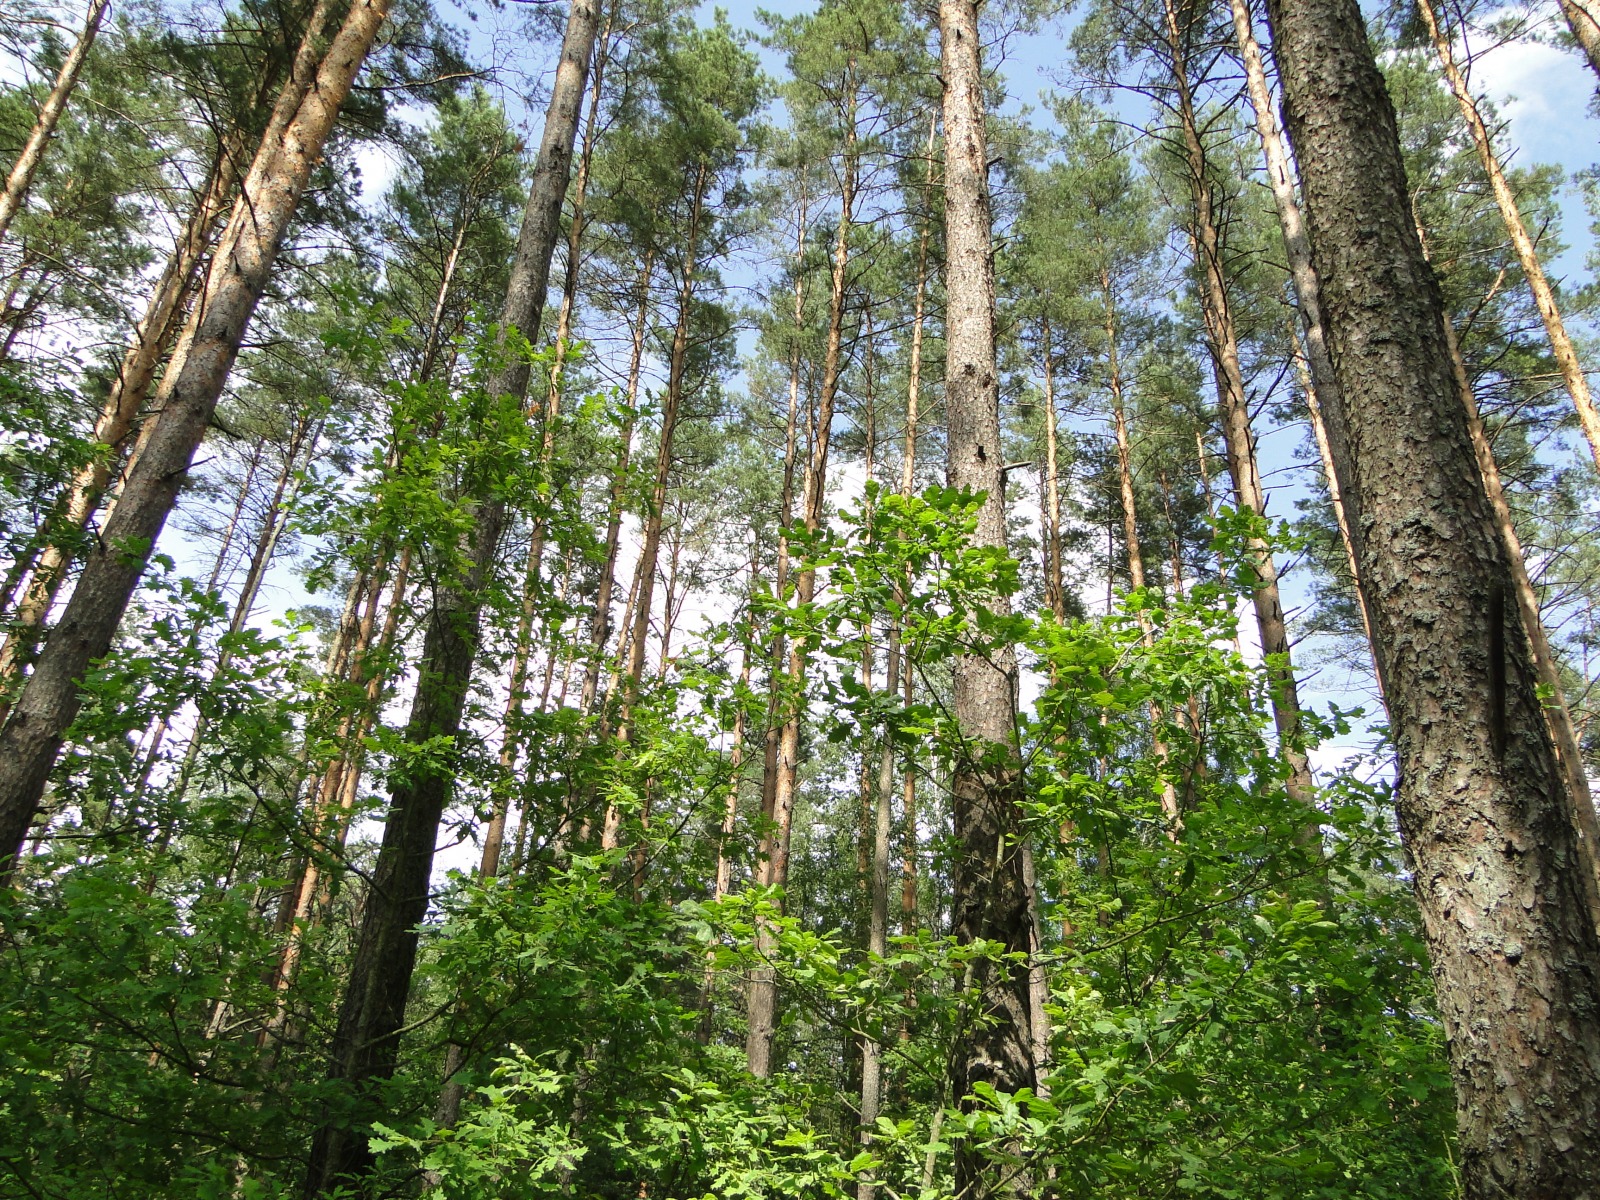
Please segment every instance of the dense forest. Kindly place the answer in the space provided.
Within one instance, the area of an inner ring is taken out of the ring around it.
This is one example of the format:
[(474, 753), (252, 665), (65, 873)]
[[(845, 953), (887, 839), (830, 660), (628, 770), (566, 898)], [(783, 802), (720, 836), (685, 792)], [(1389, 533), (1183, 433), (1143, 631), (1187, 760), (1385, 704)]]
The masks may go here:
[(1517, 47), (1600, 78), (1600, 4), (1338, 0), (836, 0), (727, 13), (676, 0), (538, 0), (447, 8), (426, 0), (2, 0), (0, 14), (0, 1142), (5, 1200), (269, 1200), (296, 1197), (1002, 1200), (1118, 1197), (1600, 1199), (1600, 660), (1600, 421), (1589, 386), (1599, 290), (1561, 239), (1581, 191), (1600, 206), (1600, 168), (1531, 161), (1473, 67)]

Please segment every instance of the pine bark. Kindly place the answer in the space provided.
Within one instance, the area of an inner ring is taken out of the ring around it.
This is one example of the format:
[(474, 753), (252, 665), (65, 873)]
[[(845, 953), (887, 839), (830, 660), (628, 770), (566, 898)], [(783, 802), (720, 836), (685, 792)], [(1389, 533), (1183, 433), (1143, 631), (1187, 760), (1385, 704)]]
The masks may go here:
[[(170, 365), (158, 398), (160, 413), (57, 628), (42, 653), (0, 737), (0, 853), (8, 856), (0, 871), (8, 873), (36, 811), (65, 735), (81, 705), (80, 684), (91, 664), (107, 652), (151, 550), (173, 505), (236, 357), (246, 329), (269, 278), (273, 262), (298, 201), (343, 102), (387, 12), (388, 0), (357, 0), (324, 55), (316, 38), (308, 36), (296, 65), (315, 66), (315, 76), (297, 99), (298, 82), (288, 86), (272, 122), (252, 165), (185, 333), (187, 353)], [(310, 77), (309, 70), (291, 75), (296, 80)]]
[[(969, 0), (940, 0), (939, 11), (945, 140), (945, 209), (947, 246), (946, 401), (948, 416), (948, 485), (983, 495), (974, 542), (1003, 549), (1006, 541), (994, 323), (995, 288), (984, 98), (977, 4)], [(1009, 647), (987, 656), (964, 654), (954, 661), (952, 707), (964, 741), (951, 781), (956, 853), (952, 868), (952, 928), (958, 943), (987, 940), (1027, 959), (1032, 941), (1029, 896), (1019, 830), (1020, 770), (1015, 730), (1017, 665)], [(973, 964), (981, 1011), (962, 1030), (952, 1056), (952, 1091), (964, 1108), (973, 1106), (973, 1086), (983, 1083), (1010, 1094), (1036, 1084), (1030, 1013), (1030, 971), (1026, 963), (982, 961)], [(1031, 1186), (1027, 1170), (991, 1164), (964, 1143), (955, 1157), (955, 1191), (972, 1198), (1027, 1196)]]
[(14, 218), (20, 210), (49, 143), (75, 89), (83, 66), (98, 34), (109, 0), (91, 0), (83, 27), (59, 69), (57, 77), (38, 114), (34, 125), (0, 192), (0, 242), (4, 239)]
[[(321, 1195), (368, 1171), (373, 1162), (362, 1118), (375, 1100), (375, 1085), (393, 1074), (415, 960), (419, 926), (427, 910), (438, 825), (451, 794), (454, 774), (447, 766), (420, 767), (395, 782), (331, 1049), (328, 1077), (356, 1094), (353, 1119), (330, 1120), (315, 1133), (304, 1188), (306, 1197)], [(545, 301), (599, 17), (598, 0), (575, 0), (570, 10), (536, 164), (500, 320), (502, 331), (516, 330), (530, 342), (536, 341)], [(426, 620), (418, 683), (404, 737), (410, 746), (458, 736), (481, 636), (481, 612), (496, 563), (506, 517), (505, 500), (492, 494), (477, 501), (463, 580), (439, 586)], [(499, 367), (488, 382), (491, 394), (525, 399), (529, 383), (529, 364), (520, 356)]]
[(604, 556), (590, 624), (590, 643), (580, 701), (581, 712), (592, 713), (597, 700), (600, 675), (611, 624), (610, 617), (633, 436), (642, 363), (649, 311), (649, 287), (653, 256), (648, 250), (641, 265), (637, 288), (637, 311), (632, 324), (630, 361), (625, 394), (625, 413), (618, 439), (617, 457), (612, 472)]
[(1297, 153), (1330, 347), (1345, 401), (1329, 430), (1347, 504), (1388, 695), (1399, 766), (1396, 805), (1428, 942), (1456, 1088), (1463, 1190), (1468, 1200), (1593, 1196), (1600, 1176), (1600, 943), (1585, 895), (1587, 879), (1568, 817), (1574, 799), (1539, 708), (1536, 668), (1507, 608), (1512, 571), (1479, 474), (1449, 352), (1441, 294), (1411, 221), (1396, 121), (1356, 0), (1268, 0), (1288, 127)]

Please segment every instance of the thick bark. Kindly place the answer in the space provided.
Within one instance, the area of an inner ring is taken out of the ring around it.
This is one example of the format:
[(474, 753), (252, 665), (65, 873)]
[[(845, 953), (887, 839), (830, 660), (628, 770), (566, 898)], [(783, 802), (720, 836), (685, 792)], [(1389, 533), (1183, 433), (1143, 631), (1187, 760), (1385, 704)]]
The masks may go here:
[(1539, 684), (1546, 692), (1541, 708), (1567, 779), (1571, 822), (1577, 840), (1576, 855), (1592, 884), (1586, 891), (1592, 918), (1600, 930), (1600, 827), (1583, 762), (1582, 751), (1565, 702), (1559, 670), (1545, 632), (1537, 594), (1526, 569), (1521, 544), (1504, 493), (1497, 464), (1485, 429), (1451, 319), (1444, 314), (1444, 331), (1456, 387), (1465, 411), (1472, 446), (1494, 522), (1506, 554), (1519, 615)]
[(81, 705), (80, 683), (91, 664), (106, 654), (150, 552), (170, 512), (232, 366), (290, 220), (340, 108), (387, 12), (388, 0), (357, 0), (324, 56), (302, 46), (301, 56), (320, 67), (284, 122), (273, 121), (250, 170), (185, 333), (187, 353), (170, 365), (158, 399), (159, 415), (67, 607), (0, 736), (0, 854), (10, 857), (26, 835), (67, 730)]
[[(843, 327), (859, 159), (852, 108), (840, 173), (841, 195), (830, 280), (829, 306), (820, 395), (805, 478), (801, 517), (807, 532), (815, 532), (822, 523), (833, 417), (843, 365)], [(783, 717), (778, 736), (770, 825), (762, 843), (762, 863), (758, 881), (764, 886), (781, 888), (786, 886), (794, 804), (797, 796), (804, 684), (810, 652), (804, 639), (796, 638), (789, 644)], [(776, 1027), (776, 975), (769, 967), (752, 972), (747, 999), (747, 1067), (754, 1076), (770, 1075), (772, 1042)], [(807, 606), (815, 599), (816, 571), (802, 570), (796, 580), (796, 604)], [(757, 930), (757, 950), (764, 959), (775, 949), (774, 931), (763, 922)], [(780, 558), (787, 556), (787, 542), (780, 547)]]
[[(946, 389), (949, 486), (983, 494), (974, 541), (1003, 550), (1006, 540), (994, 324), (995, 291), (981, 51), (976, 4), (969, 0), (941, 0), (939, 8), (945, 139), (945, 206), (947, 249)], [(1017, 666), (1011, 649), (987, 655), (960, 655), (953, 664), (953, 708), (963, 739), (951, 786), (957, 852), (952, 867), (952, 928), (958, 943), (988, 940), (1026, 958), (1032, 945), (1030, 904), (1018, 827), (1021, 781), (1015, 730)], [(973, 972), (982, 1011), (962, 1031), (952, 1056), (952, 1093), (964, 1107), (971, 1105), (974, 1085), (985, 1082), (1004, 1094), (1035, 1086), (1030, 1013), (1030, 972), (1025, 962), (981, 962)], [(1031, 1187), (1026, 1170), (992, 1165), (964, 1144), (955, 1155), (955, 1188), (971, 1198), (1027, 1196)]]
[(80, 73), (99, 31), (109, 0), (91, 0), (83, 28), (63, 62), (51, 90), (40, 109), (33, 127), (0, 192), (0, 242), (4, 239), (14, 218), (20, 210), (51, 138), (77, 84)]
[[(1222, 233), (1217, 221), (1206, 150), (1201, 137), (1188, 75), (1184, 32), (1175, 0), (1164, 0), (1165, 22), (1193, 207), (1191, 233), (1201, 274), (1200, 301), (1212, 356), (1228, 465), (1238, 505), (1258, 517), (1265, 517), (1266, 499), (1257, 461), (1248, 401), (1228, 290)], [(1252, 535), (1250, 545), (1257, 581), (1251, 593), (1262, 647), (1272, 684), (1271, 704), (1282, 753), (1289, 767), (1288, 787), (1292, 797), (1309, 806), (1314, 802), (1314, 783), (1301, 742), (1300, 706), (1276, 564), (1268, 543)]]
[(1330, 423), (1331, 445), (1351, 520), (1389, 702), (1399, 767), (1396, 804), (1424, 923), (1457, 1092), (1463, 1190), (1468, 1198), (1594, 1197), (1600, 1174), (1600, 943), (1585, 895), (1587, 880), (1568, 818), (1573, 798), (1540, 711), (1535, 664), (1506, 612), (1511, 570), (1475, 460), (1468, 424), (1453, 373), (1440, 292), (1411, 220), (1396, 121), (1355, 0), (1268, 0), (1287, 119), (1297, 154), (1330, 348), (1347, 403)]
[[(417, 928), (426, 913), (438, 825), (451, 794), (454, 774), (447, 766), (421, 767), (396, 780), (331, 1049), (329, 1075), (371, 1104), (374, 1084), (393, 1074), (417, 950)], [(575, 0), (571, 9), (499, 324), (535, 342), (543, 310), (598, 22), (598, 0)], [(407, 745), (458, 736), (480, 640), (481, 610), (496, 561), (506, 514), (504, 501), (497, 497), (478, 500), (463, 579), (439, 587), (426, 620), (418, 683), (405, 734)], [(360, 1105), (354, 1119), (329, 1120), (314, 1136), (304, 1191), (309, 1198), (330, 1191), (348, 1177), (364, 1174), (372, 1162)], [(495, 395), (526, 398), (529, 365), (520, 355), (495, 371), (488, 386)]]
[(1596, 410), (1585, 373), (1565, 328), (1559, 307), (1494, 148), (1493, 141), (1463, 74), (1456, 63), (1448, 35), (1438, 23), (1431, 0), (1416, 0), (1417, 10), (1429, 32), (1448, 83), (1470, 133), (1493, 194), (1544, 325), (1551, 350), (1589, 445), (1596, 467), (1600, 469), (1600, 414)]

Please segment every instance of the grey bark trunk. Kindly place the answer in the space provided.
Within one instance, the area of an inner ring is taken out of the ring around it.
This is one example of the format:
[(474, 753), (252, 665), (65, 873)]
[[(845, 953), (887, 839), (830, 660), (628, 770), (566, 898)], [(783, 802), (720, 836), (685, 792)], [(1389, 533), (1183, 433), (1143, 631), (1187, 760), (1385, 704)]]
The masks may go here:
[(1541, 713), (1535, 664), (1508, 611), (1511, 572), (1477, 465), (1451, 362), (1440, 292), (1411, 220), (1396, 121), (1356, 0), (1268, 0), (1287, 118), (1297, 153), (1330, 347), (1345, 397), (1329, 434), (1353, 530), (1388, 696), (1399, 765), (1396, 810), (1414, 864), (1413, 883), (1424, 922), (1457, 1093), (1463, 1188), (1468, 1200), (1594, 1196), (1600, 1177), (1600, 944), (1585, 895), (1588, 879), (1568, 817), (1573, 798)]
[[(978, 962), (974, 974), (981, 1012), (963, 1028), (952, 1058), (953, 1096), (968, 1108), (975, 1084), (984, 1083), (1009, 1094), (1036, 1084), (1030, 1013), (1031, 908), (1019, 833), (1020, 771), (1015, 729), (1017, 668), (1013, 652), (1006, 648), (990, 656), (960, 655), (953, 666), (953, 709), (966, 745), (954, 764), (951, 786), (957, 851), (952, 868), (952, 927), (958, 943), (987, 940), (1023, 957), (1024, 962)], [(946, 398), (948, 417), (948, 485), (984, 494), (974, 541), (1003, 550), (1006, 540), (994, 322), (995, 290), (983, 82), (977, 6), (972, 0), (940, 0), (939, 11), (945, 140), (945, 208), (947, 245)], [(955, 1156), (955, 1191), (972, 1199), (1028, 1196), (1032, 1184), (1027, 1170), (991, 1163), (964, 1143)]]

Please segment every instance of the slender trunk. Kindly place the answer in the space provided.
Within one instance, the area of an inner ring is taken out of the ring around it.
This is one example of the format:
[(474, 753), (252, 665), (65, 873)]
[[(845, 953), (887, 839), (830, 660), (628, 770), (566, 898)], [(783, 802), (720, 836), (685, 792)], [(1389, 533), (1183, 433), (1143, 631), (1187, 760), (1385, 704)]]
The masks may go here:
[(597, 700), (598, 686), (610, 625), (610, 616), (628, 473), (649, 307), (649, 284), (653, 255), (647, 251), (641, 267), (637, 288), (638, 306), (632, 329), (632, 345), (626, 392), (626, 405), (611, 482), (605, 550), (590, 626), (590, 645), (580, 702), (581, 712), (592, 713)]
[(1061, 504), (1059, 480), (1058, 421), (1055, 400), (1054, 363), (1050, 321), (1047, 315), (1042, 321), (1042, 335), (1044, 422), (1046, 445), (1046, 459), (1043, 472), (1044, 494), (1043, 500), (1045, 591), (1046, 602), (1058, 622), (1066, 622), (1066, 608), (1063, 575), (1061, 531)]
[[(1021, 779), (1015, 722), (1017, 670), (1014, 652), (1007, 646), (987, 656), (961, 655), (953, 662), (953, 711), (966, 744), (954, 762), (951, 784), (956, 852), (952, 870), (952, 931), (959, 944), (981, 939), (1022, 957), (1022, 962), (985, 960), (974, 963), (981, 1015), (963, 1028), (952, 1058), (952, 1092), (964, 1109), (974, 1106), (974, 1086), (985, 1083), (1004, 1094), (1035, 1086), (1030, 986), (1031, 910), (1019, 826)], [(1003, 464), (994, 333), (995, 291), (984, 100), (977, 4), (972, 0), (939, 0), (943, 95), (947, 258), (946, 383), (949, 486), (983, 494), (974, 542), (1004, 550), (1006, 545)], [(974, 1200), (1030, 1195), (1030, 1173), (1020, 1166), (992, 1164), (964, 1143), (955, 1157), (955, 1191)]]
[[(1119, 351), (1117, 311), (1109, 272), (1102, 268), (1103, 331), (1106, 339), (1108, 384), (1111, 401), (1118, 470), (1120, 500), (1130, 585), (1136, 591), (1146, 588), (1146, 573), (1139, 530), (1131, 451), (1131, 440), (1127, 418)], [(1169, 837), (1176, 838), (1182, 830), (1182, 814), (1176, 790), (1167, 773), (1168, 749), (1159, 732), (1166, 714), (1153, 702), (1149, 707), (1153, 750), (1163, 770), (1161, 802)], [(1141, 610), (1138, 617), (1146, 649), (1155, 647), (1153, 624), (1147, 612)]]
[(1295, 369), (1307, 404), (1308, 414), (1325, 482), (1329, 490), (1330, 503), (1339, 533), (1365, 637), (1371, 651), (1371, 624), (1364, 596), (1360, 588), (1354, 538), (1334, 465), (1324, 409), (1319, 399), (1319, 389), (1310, 370), (1299, 330), (1290, 318), (1290, 329)]
[[(355, 1094), (346, 1118), (320, 1127), (314, 1136), (304, 1189), (307, 1198), (323, 1194), (368, 1171), (373, 1162), (364, 1123), (375, 1109), (379, 1084), (394, 1072), (417, 948), (417, 928), (426, 914), (438, 825), (451, 794), (455, 771), (446, 763), (419, 767), (394, 783), (381, 847), (366, 900), (331, 1049), (328, 1076)], [(589, 67), (599, 20), (597, 0), (575, 0), (570, 9), (539, 151), (500, 319), (502, 330), (517, 329), (530, 343), (537, 340)], [(412, 746), (458, 738), (481, 636), (481, 611), (497, 557), (506, 515), (504, 500), (492, 492), (476, 501), (464, 580), (437, 588), (426, 621), (418, 684), (404, 738)], [(530, 368), (524, 359), (499, 366), (488, 383), (492, 396), (526, 399)]]
[(185, 334), (188, 352), (168, 369), (157, 405), (162, 411), (53, 636), (45, 648), (0, 737), (0, 853), (11, 857), (25, 838), (61, 745), (82, 701), (81, 682), (92, 663), (105, 655), (206, 429), (297, 203), (343, 102), (387, 12), (388, 0), (356, 0), (325, 56), (318, 53), (320, 39), (309, 37), (299, 53), (293, 79), (305, 76), (320, 59), (315, 78), (294, 103), (280, 123), (277, 114), (251, 168)]
[[(650, 502), (645, 519), (640, 557), (636, 572), (639, 591), (630, 638), (624, 685), (623, 710), (630, 708), (643, 677), (668, 488), (673, 462), (673, 447), (686, 380), (687, 358), (692, 318), (697, 249), (709, 180), (709, 167), (702, 162), (697, 172), (678, 287), (678, 307), (669, 359), (669, 371)], [(628, 725), (626, 715), (619, 724)]]
[(572, 213), (569, 225), (563, 286), (555, 339), (555, 357), (551, 370), (548, 410), (553, 413), (557, 408), (568, 346), (580, 272), (582, 239), (586, 227), (585, 206), (593, 155), (598, 133), (598, 119), (605, 71), (609, 60), (615, 11), (607, 14), (595, 48), (588, 108), (572, 190)]
[(1416, 0), (1416, 7), (1430, 35), (1450, 89), (1455, 96), (1545, 328), (1550, 347), (1590, 448), (1596, 467), (1600, 470), (1600, 412), (1596, 411), (1584, 370), (1566, 330), (1555, 295), (1543, 270), (1538, 252), (1521, 216), (1517, 201), (1500, 165), (1490, 133), (1455, 59), (1447, 32), (1439, 24), (1431, 0)]
[[(841, 204), (835, 239), (820, 396), (806, 471), (801, 515), (807, 532), (814, 532), (822, 524), (833, 416), (843, 364), (843, 327), (859, 159), (852, 102), (841, 171)], [(781, 727), (779, 731), (770, 823), (762, 845), (761, 886), (782, 888), (786, 885), (794, 803), (797, 793), (804, 686), (809, 654), (805, 639), (796, 638), (789, 644)], [(772, 1045), (776, 1027), (776, 974), (771, 968), (762, 967), (752, 972), (747, 997), (747, 1069), (762, 1079), (770, 1074)], [(796, 604), (807, 606), (815, 599), (816, 571), (806, 569), (796, 579)], [(760, 923), (757, 930), (757, 955), (766, 959), (775, 949), (775, 933), (768, 923)], [(787, 557), (786, 539), (780, 547), (780, 561)]]
[[(804, 314), (804, 274), (801, 269), (808, 228), (808, 202), (803, 186), (798, 195), (796, 222), (796, 246), (794, 254), (793, 327), (789, 358), (788, 404), (773, 587), (774, 600), (783, 602), (789, 572), (788, 530), (793, 521), (794, 481), (799, 430), (800, 348)], [(782, 723), (779, 719), (787, 644), (783, 632), (775, 630), (771, 643), (767, 706), (763, 747), (762, 804), (763, 841), (775, 814)], [(756, 882), (761, 883), (764, 869), (757, 865)]]
[[(303, 419), (288, 446), (246, 570), (246, 575), (235, 603), (227, 631), (212, 672), (212, 681), (224, 673), (232, 663), (235, 651), (231, 639), (242, 631), (254, 608), (287, 522), (292, 515), (304, 475), (295, 472), (304, 448), (308, 465), (321, 437), (322, 422)], [(203, 709), (198, 715), (178, 775), (174, 793), (180, 799), (186, 792), (209, 728), (209, 720)], [(164, 848), (172, 833), (170, 826), (163, 830), (158, 845)]]
[[(686, 378), (687, 356), (692, 315), (696, 258), (706, 195), (710, 183), (709, 166), (703, 162), (697, 168), (679, 278), (677, 307), (651, 496), (645, 516), (640, 554), (634, 575), (630, 625), (625, 621), (624, 664), (615, 683), (620, 692), (617, 739), (625, 746), (632, 738), (632, 712), (644, 671), (666, 500), (673, 461), (673, 447)], [(602, 849), (610, 850), (620, 845), (623, 813), (615, 804), (607, 804), (602, 833)]]
[(109, 0), (90, 0), (84, 26), (63, 62), (51, 90), (40, 109), (34, 125), (0, 192), (0, 242), (4, 239), (14, 218), (20, 210), (51, 138), (75, 88), (82, 68), (98, 34)]
[[(932, 222), (931, 204), (935, 165), (935, 143), (938, 115), (930, 118), (924, 186), (924, 203), (929, 207), (919, 238), (917, 285), (913, 310), (912, 341), (908, 367), (907, 405), (900, 492), (907, 499), (914, 493), (920, 416), (920, 390), (927, 282), (927, 251)], [(903, 827), (901, 902), (901, 933), (909, 935), (915, 932), (917, 921), (919, 843), (916, 810), (916, 777), (913, 762), (908, 759), (903, 773), (902, 788), (902, 815)], [(914, 699), (913, 665), (902, 647), (904, 702), (909, 709)], [(910, 1032), (902, 1027), (902, 1041)]]
[[(892, 737), (886, 729), (880, 735), (873, 813), (868, 955), (880, 961), (886, 957), (889, 920), (889, 865), (892, 825), (891, 800), (894, 789), (894, 749)], [(868, 1034), (862, 1040), (862, 1079), (860, 1121), (860, 1142), (864, 1148), (871, 1144), (873, 1131), (881, 1110), (884, 1043), (882, 1037)], [(900, 648), (897, 628), (891, 628), (887, 652), (885, 691), (893, 697), (899, 690)], [(876, 1189), (875, 1180), (869, 1174), (858, 1181), (857, 1200), (873, 1200)]]
[[(1228, 289), (1221, 231), (1216, 221), (1208, 160), (1201, 137), (1188, 78), (1185, 41), (1175, 0), (1164, 0), (1166, 30), (1182, 128), (1192, 202), (1192, 234), (1202, 278), (1199, 296), (1212, 353), (1230, 473), (1238, 505), (1258, 518), (1265, 517), (1266, 503), (1257, 462), (1249, 408)], [(1301, 742), (1300, 706), (1275, 563), (1269, 544), (1254, 534), (1249, 543), (1257, 580), (1252, 595), (1262, 647), (1272, 685), (1271, 702), (1282, 753), (1290, 769), (1288, 788), (1291, 796), (1309, 807), (1314, 804), (1314, 783)]]
[(1537, 670), (1525, 640), (1508, 627), (1506, 596), (1514, 577), (1477, 464), (1448, 342), (1441, 294), (1411, 221), (1396, 119), (1356, 0), (1268, 0), (1288, 124), (1299, 164), (1330, 347), (1347, 403), (1329, 424), (1334, 457), (1347, 503), (1388, 696), (1398, 760), (1397, 813), (1407, 846), (1457, 1092), (1463, 1193), (1470, 1200), (1591, 1194), (1600, 1171), (1600, 944), (1587, 891), (1594, 884), (1570, 825), (1576, 798), (1542, 714)]

